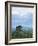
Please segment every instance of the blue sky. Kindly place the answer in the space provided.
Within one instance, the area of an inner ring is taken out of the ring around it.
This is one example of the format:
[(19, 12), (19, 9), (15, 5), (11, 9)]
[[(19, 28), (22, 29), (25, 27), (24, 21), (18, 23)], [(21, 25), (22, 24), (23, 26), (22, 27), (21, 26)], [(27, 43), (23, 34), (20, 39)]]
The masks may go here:
[(12, 28), (14, 28), (19, 25), (20, 25), (24, 27), (32, 27), (32, 8), (26, 8), (16, 7), (12, 7), (12, 14), (11, 12), (12, 16), (12, 22), (11, 20), (12, 24)]

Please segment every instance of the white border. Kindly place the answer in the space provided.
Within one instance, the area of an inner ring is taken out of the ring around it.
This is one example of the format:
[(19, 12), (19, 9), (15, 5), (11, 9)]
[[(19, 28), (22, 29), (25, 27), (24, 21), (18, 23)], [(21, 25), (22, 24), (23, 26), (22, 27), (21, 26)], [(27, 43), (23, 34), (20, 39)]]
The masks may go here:
[[(10, 3), (8, 3), (8, 31), (9, 33), (8, 33), (8, 43), (17, 43), (17, 42), (31, 42), (32, 41), (33, 42), (33, 41), (36, 41), (36, 13), (35, 10), (36, 10), (36, 5), (31, 5), (31, 4), (30, 5), (29, 4), (27, 5), (27, 4), (23, 4), (24, 5), (28, 6), (29, 5), (29, 6), (34, 6), (33, 14), (35, 14), (33, 15), (33, 38), (24, 38), (24, 39), (12, 39), (10, 40)], [(18, 4), (18, 5), (22, 5), (22, 4)], [(14, 4), (14, 3), (11, 3), (11, 4)], [(15, 5), (16, 5), (16, 4)], [(10, 41), (9, 40), (10, 40)]]

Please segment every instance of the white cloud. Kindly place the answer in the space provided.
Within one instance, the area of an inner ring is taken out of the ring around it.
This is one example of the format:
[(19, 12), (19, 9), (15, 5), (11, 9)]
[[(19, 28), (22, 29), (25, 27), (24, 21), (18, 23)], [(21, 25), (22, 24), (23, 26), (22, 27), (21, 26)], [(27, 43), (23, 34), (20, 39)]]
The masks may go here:
[(12, 15), (19, 15), (19, 12), (18, 11), (14, 11), (13, 10)]
[(24, 19), (24, 18), (28, 20), (30, 16), (30, 14), (34, 13), (33, 12), (33, 8), (28, 8), (16, 7), (12, 7), (12, 15), (18, 16), (19, 17), (23, 19)]
[(18, 15), (23, 16), (25, 14), (26, 16), (27, 12), (33, 12), (33, 8), (29, 8), (17, 7), (12, 7), (12, 15)]

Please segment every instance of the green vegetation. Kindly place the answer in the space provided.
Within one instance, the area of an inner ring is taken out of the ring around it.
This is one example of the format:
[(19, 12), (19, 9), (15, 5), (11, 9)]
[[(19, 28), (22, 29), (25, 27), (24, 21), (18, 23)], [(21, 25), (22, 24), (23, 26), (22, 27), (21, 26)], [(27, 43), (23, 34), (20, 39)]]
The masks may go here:
[(16, 29), (16, 31), (13, 31), (12, 34), (12, 38), (32, 38), (32, 32), (33, 34), (32, 29), (28, 28), (28, 30), (22, 28), (24, 27), (20, 26), (17, 26)]

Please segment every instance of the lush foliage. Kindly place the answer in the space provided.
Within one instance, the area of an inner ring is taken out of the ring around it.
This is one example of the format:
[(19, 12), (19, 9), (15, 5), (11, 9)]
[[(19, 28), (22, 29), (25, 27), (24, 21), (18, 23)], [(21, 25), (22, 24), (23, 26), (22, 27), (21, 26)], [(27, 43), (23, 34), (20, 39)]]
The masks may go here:
[(12, 34), (12, 38), (32, 38), (33, 36), (32, 37), (33, 32), (31, 28), (27, 28), (29, 29), (27, 31), (26, 28), (24, 30), (22, 26), (17, 26), (16, 29), (16, 31), (13, 31)]

